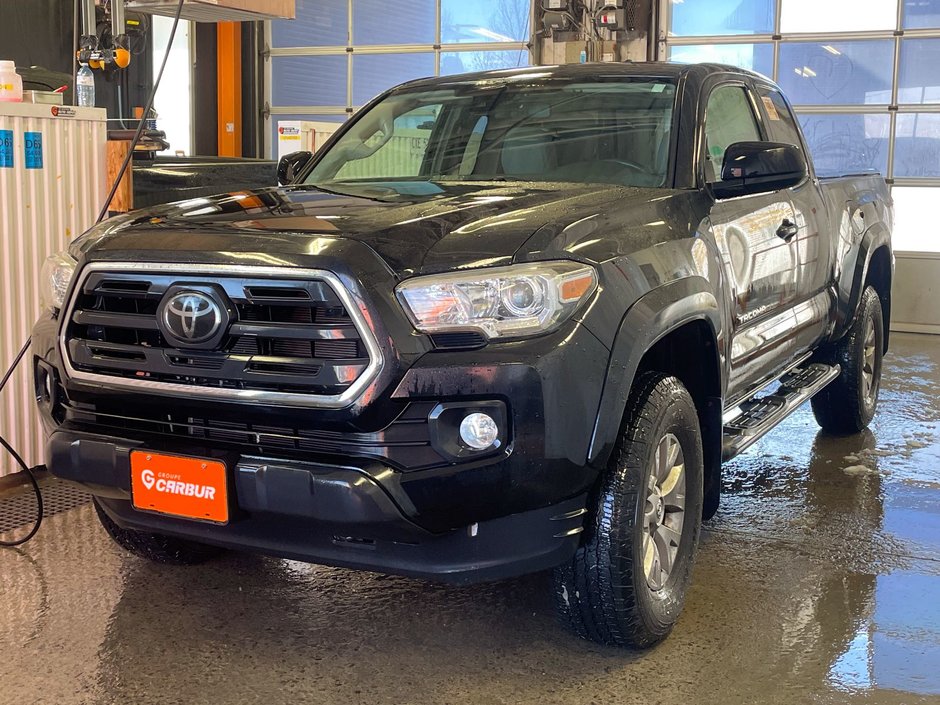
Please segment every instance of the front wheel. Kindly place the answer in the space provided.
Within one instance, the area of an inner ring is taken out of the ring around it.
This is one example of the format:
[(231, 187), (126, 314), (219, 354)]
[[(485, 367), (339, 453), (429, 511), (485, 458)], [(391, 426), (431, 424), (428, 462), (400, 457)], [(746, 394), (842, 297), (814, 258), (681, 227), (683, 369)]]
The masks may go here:
[(856, 320), (848, 334), (834, 346), (832, 361), (841, 365), (841, 373), (837, 378), (812, 398), (811, 403), (816, 420), (825, 431), (834, 434), (854, 434), (867, 427), (874, 415), (879, 393), (884, 345), (884, 325), (882, 308), (879, 296), (872, 286), (863, 291)]
[(119, 546), (140, 557), (159, 563), (181, 565), (193, 565), (205, 562), (223, 553), (225, 549), (160, 534), (120, 528), (107, 514), (96, 499), (92, 500), (100, 522), (108, 534)]
[(647, 373), (638, 378), (627, 406), (623, 435), (594, 502), (592, 519), (586, 531), (584, 542), (570, 562), (554, 571), (555, 602), (562, 621), (579, 636), (609, 645), (646, 648), (668, 636), (681, 611), (689, 584), (702, 515), (704, 461), (698, 415), (692, 398), (678, 379), (657, 373)]

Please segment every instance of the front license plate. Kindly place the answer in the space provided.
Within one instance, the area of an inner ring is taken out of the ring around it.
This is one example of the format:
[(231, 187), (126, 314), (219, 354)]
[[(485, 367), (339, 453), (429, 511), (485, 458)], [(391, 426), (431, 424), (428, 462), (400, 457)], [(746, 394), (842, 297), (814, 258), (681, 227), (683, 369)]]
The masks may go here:
[(131, 466), (132, 504), (135, 508), (184, 518), (223, 523), (228, 522), (228, 508), (226, 478), (226, 468), (224, 463), (213, 460), (176, 456), (136, 450), (130, 454)]

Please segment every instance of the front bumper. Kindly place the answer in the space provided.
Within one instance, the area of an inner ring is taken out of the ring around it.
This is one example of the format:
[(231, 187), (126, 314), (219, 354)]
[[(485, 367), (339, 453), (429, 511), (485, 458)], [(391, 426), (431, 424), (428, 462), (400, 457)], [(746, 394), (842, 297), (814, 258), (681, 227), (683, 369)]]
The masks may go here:
[[(130, 452), (144, 445), (139, 441), (57, 429), (48, 441), (48, 463), (58, 477), (81, 483), (95, 494), (104, 511), (122, 528), (166, 534), (220, 546), (324, 564), (463, 583), (500, 579), (553, 567), (569, 559), (577, 548), (582, 530), (586, 496), (582, 495), (548, 506), (435, 534), (410, 521), (397, 503), (370, 474), (359, 468), (228, 455), (220, 457), (227, 463), (231, 521), (223, 525), (181, 519), (137, 510), (131, 505)], [(174, 445), (174, 453), (197, 452), (201, 449)]]

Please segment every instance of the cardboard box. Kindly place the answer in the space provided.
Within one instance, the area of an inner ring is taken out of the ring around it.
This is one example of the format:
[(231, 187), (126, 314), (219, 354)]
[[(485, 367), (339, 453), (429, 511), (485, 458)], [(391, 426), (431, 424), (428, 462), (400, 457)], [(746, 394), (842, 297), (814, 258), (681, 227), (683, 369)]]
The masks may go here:
[[(295, 19), (295, 0), (185, 0), (181, 14), (182, 19), (201, 22), (242, 21), (254, 21), (266, 19)], [(126, 4), (126, 9), (138, 12), (174, 17), (179, 0), (129, 0)]]

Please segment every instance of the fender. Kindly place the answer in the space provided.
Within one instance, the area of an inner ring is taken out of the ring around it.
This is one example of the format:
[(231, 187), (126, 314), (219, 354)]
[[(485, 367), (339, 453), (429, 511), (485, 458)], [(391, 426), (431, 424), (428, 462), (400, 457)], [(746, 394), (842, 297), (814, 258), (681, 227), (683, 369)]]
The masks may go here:
[[(704, 319), (715, 333), (722, 330), (719, 305), (708, 281), (700, 277), (686, 277), (661, 286), (645, 294), (628, 309), (621, 321), (612, 348), (588, 454), (588, 462), (595, 466), (605, 465), (619, 437), (622, 419), (637, 370), (643, 357), (658, 341), (687, 323)], [(716, 335), (716, 340), (720, 346), (723, 337)], [(724, 354), (719, 346), (719, 358), (724, 359)]]
[[(873, 253), (883, 246), (891, 247), (891, 232), (883, 222), (877, 222), (866, 230), (858, 246), (856, 259), (850, 275), (849, 267), (844, 270), (838, 283), (835, 326), (830, 340), (835, 341), (841, 339), (848, 331), (854, 322), (865, 283), (867, 279)], [(885, 330), (887, 337), (887, 326)]]

